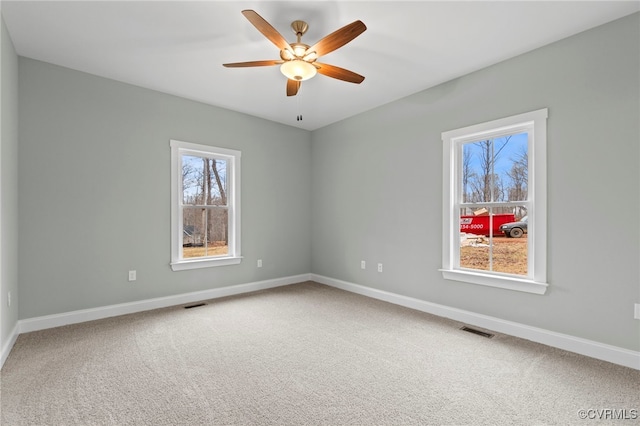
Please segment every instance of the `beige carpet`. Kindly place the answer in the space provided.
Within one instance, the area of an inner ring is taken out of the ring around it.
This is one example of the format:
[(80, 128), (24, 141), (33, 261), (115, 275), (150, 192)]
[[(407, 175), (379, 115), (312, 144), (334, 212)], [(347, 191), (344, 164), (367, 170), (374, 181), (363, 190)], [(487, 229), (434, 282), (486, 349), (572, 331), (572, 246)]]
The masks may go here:
[[(462, 324), (310, 282), (210, 301), (205, 306), (189, 309), (174, 307), (20, 335), (1, 373), (1, 425), (455, 425), (551, 425), (638, 424), (640, 415), (640, 371), (634, 370), (504, 335), (489, 339), (458, 330)], [(581, 420), (578, 410), (586, 410), (591, 419)]]

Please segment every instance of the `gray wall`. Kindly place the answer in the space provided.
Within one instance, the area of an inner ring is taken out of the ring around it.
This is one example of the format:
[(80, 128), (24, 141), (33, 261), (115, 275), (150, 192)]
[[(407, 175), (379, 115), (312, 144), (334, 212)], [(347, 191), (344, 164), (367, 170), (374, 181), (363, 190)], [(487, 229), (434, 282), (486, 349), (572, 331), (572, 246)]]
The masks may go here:
[[(18, 187), (17, 183), (18, 131), (18, 59), (3, 19), (0, 19), (1, 44), (0, 74), (1, 78), (0, 139), (0, 231), (1, 239), (0, 262), (0, 350), (7, 344), (18, 319), (18, 273), (17, 262), (18, 240)], [(12, 305), (7, 307), (7, 295), (10, 291), (12, 295)]]
[[(244, 115), (23, 58), (19, 62), (19, 269), (19, 318), (28, 318), (311, 272), (412, 297), (635, 350), (640, 350), (640, 322), (633, 319), (633, 302), (640, 302), (639, 237), (637, 214), (639, 207), (639, 15), (636, 14), (310, 133)], [(549, 291), (543, 296), (444, 281), (437, 270), (441, 265), (442, 131), (545, 107), (549, 108)], [(169, 222), (169, 142), (171, 138), (242, 150), (242, 242), (245, 259), (241, 265), (171, 273)], [(15, 187), (6, 183), (3, 157), (3, 198), (15, 195)], [(2, 215), (3, 238), (16, 221)], [(138, 282), (127, 282), (127, 270), (138, 270)], [(377, 273), (371, 265), (384, 262), (384, 273)], [(369, 269), (361, 271), (360, 259), (369, 261)], [(262, 270), (255, 267), (257, 258), (265, 260)], [(6, 146), (3, 109), (3, 151)], [(3, 64), (3, 108), (5, 72)]]
[[(640, 303), (639, 150), (639, 76), (639, 13), (416, 94), (312, 133), (312, 272), (321, 275), (453, 307), (634, 350), (640, 350), (640, 321), (633, 319), (633, 303)], [(441, 265), (442, 142), (441, 132), (545, 107), (549, 108), (548, 133), (548, 266), (550, 289), (543, 296), (443, 280), (438, 269)], [(384, 273), (376, 273), (373, 263), (383, 262)], [(360, 260), (366, 260), (369, 266), (364, 272), (360, 268)]]
[[(301, 274), (310, 272), (310, 133), (302, 130), (25, 58), (19, 58), (19, 127), (20, 141), (19, 164), (19, 284), (20, 292), (19, 315), (21, 319)], [(240, 265), (175, 272), (170, 271), (170, 139), (242, 150), (242, 253), (245, 257)], [(127, 282), (129, 269), (137, 269), (137, 282)], [(257, 258), (263, 259), (264, 267), (256, 268)]]

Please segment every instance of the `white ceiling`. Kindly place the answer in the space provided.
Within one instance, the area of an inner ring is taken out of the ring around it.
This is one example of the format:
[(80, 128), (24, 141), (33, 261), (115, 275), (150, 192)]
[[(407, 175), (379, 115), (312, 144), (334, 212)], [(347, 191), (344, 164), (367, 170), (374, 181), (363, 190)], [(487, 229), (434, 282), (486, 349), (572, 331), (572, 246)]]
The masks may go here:
[[(306, 129), (313, 130), (588, 29), (640, 10), (640, 1), (477, 1), (195, 1), (72, 1), (1, 1), (2, 14), (18, 54), (24, 56)], [(298, 19), (308, 21), (309, 29), (302, 41), (310, 45), (337, 29), (359, 19), (369, 28), (349, 44), (321, 58), (322, 62), (349, 69), (365, 76), (365, 81), (360, 86), (319, 75), (303, 83), (297, 97), (285, 96), (286, 80), (277, 67), (243, 68), (223, 68), (222, 63), (279, 58), (279, 51), (240, 13), (244, 9), (254, 9), (292, 43), (295, 39), (289, 23)], [(302, 114), (304, 120), (296, 121), (297, 114)]]

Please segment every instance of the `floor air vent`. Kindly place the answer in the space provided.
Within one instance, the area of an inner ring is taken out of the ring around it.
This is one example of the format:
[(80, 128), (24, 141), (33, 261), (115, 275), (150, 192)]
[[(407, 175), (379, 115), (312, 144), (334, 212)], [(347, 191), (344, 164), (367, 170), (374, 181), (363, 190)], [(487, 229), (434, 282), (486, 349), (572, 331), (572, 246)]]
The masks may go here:
[(488, 338), (491, 338), (495, 335), (490, 333), (479, 330), (465, 326), (459, 328), (464, 331)]
[(196, 304), (190, 305), (183, 307), (186, 309), (196, 308), (197, 307), (204, 306), (207, 304), (205, 303), (198, 303)]

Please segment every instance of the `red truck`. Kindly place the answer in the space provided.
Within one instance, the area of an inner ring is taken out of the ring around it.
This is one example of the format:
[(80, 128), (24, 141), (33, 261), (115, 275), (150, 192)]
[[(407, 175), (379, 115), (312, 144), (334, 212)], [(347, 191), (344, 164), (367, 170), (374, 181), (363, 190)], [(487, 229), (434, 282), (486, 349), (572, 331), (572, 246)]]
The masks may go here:
[[(480, 215), (460, 216), (460, 232), (489, 236), (491, 227), (492, 227), (494, 236), (500, 236), (504, 234), (500, 230), (500, 225), (511, 222), (515, 222), (515, 218), (514, 214), (495, 214), (493, 215)], [(492, 219), (492, 223), (490, 226), (490, 219)]]

